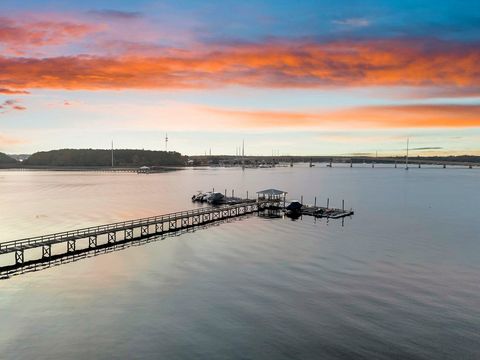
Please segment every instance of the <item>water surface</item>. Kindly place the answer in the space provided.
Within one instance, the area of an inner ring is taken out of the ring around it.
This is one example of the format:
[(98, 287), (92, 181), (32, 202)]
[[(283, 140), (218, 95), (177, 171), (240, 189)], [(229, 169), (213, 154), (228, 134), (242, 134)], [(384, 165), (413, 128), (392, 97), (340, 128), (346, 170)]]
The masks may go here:
[(2, 359), (128, 358), (209, 359), (319, 359), (477, 359), (480, 353), (480, 274), (479, 171), (466, 169), (439, 169), (345, 168), (303, 167), (260, 169), (219, 169), (188, 170), (152, 175), (61, 172), (0, 172), (0, 242), (30, 236), (192, 208), (189, 197), (197, 190), (234, 188), (238, 196), (272, 187), (288, 191), (290, 197), (324, 204), (329, 197), (331, 205), (340, 206), (343, 198), (356, 214), (342, 226), (341, 220), (329, 221), (305, 217), (299, 221), (268, 219), (253, 216), (138, 246), (37, 272), (18, 276), (0, 282), (0, 351)]

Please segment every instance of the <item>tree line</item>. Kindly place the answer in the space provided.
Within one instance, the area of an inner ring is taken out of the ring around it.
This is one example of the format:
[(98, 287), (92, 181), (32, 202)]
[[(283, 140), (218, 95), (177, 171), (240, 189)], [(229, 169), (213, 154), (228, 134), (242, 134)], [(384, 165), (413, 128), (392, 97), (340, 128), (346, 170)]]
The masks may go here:
[[(63, 149), (34, 153), (27, 159), (23, 161), (22, 165), (41, 166), (61, 166), (84, 167), (92, 166), (101, 167), (112, 166), (112, 154), (111, 150), (92, 149)], [(119, 167), (161, 166), (178, 166), (185, 165), (186, 161), (186, 157), (177, 152), (120, 149), (113, 152), (114, 158), (114, 166)]]
[(11, 157), (3, 153), (0, 153), (0, 164), (13, 164), (17, 163), (17, 161)]

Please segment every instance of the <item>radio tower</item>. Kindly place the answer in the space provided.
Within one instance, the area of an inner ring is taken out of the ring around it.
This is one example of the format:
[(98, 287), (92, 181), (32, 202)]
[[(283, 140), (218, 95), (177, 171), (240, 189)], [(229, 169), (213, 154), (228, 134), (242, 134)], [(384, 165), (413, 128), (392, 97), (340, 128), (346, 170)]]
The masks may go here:
[(166, 133), (165, 140), (165, 150), (167, 153), (168, 149), (168, 133)]

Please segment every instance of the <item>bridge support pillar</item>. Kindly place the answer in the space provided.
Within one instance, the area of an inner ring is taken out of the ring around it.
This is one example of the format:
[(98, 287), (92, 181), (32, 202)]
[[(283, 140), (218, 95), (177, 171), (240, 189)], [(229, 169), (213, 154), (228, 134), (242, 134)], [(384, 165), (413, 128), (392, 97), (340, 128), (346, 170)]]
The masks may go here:
[(97, 236), (95, 235), (91, 236), (89, 236), (89, 248), (93, 248), (97, 247)]
[(51, 244), (47, 244), (49, 245), (43, 245), (42, 248), (42, 258), (47, 258), (51, 257)]
[(15, 251), (15, 262), (18, 266), (18, 264), (23, 264), (24, 262), (24, 249)]

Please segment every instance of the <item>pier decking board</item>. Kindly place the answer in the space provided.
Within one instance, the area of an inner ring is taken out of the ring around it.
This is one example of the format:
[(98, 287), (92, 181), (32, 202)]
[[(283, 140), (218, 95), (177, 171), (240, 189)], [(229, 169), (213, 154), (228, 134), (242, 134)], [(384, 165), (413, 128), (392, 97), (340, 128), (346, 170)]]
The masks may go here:
[[(107, 234), (108, 238), (108, 242), (116, 242), (116, 233), (124, 231), (125, 239), (132, 238), (134, 229), (140, 229), (141, 236), (146, 236), (183, 229), (189, 227), (208, 223), (224, 219), (243, 215), (259, 211), (272, 206), (278, 206), (279, 202), (272, 200), (267, 200), (255, 202), (247, 201), (242, 203), (217, 207), (208, 207), (178, 212), (157, 216), (120, 222), (63, 232), (0, 243), (0, 254), (16, 253), (17, 257), (17, 262), (23, 262), (23, 251), (30, 249), (50, 246), (55, 244), (66, 243), (74, 250), (74, 242), (78, 240), (85, 239), (89, 239), (89, 247), (92, 248), (96, 246), (96, 237)], [(44, 251), (44, 256), (50, 254), (50, 250)], [(154, 230), (150, 232), (150, 226), (155, 226)]]

